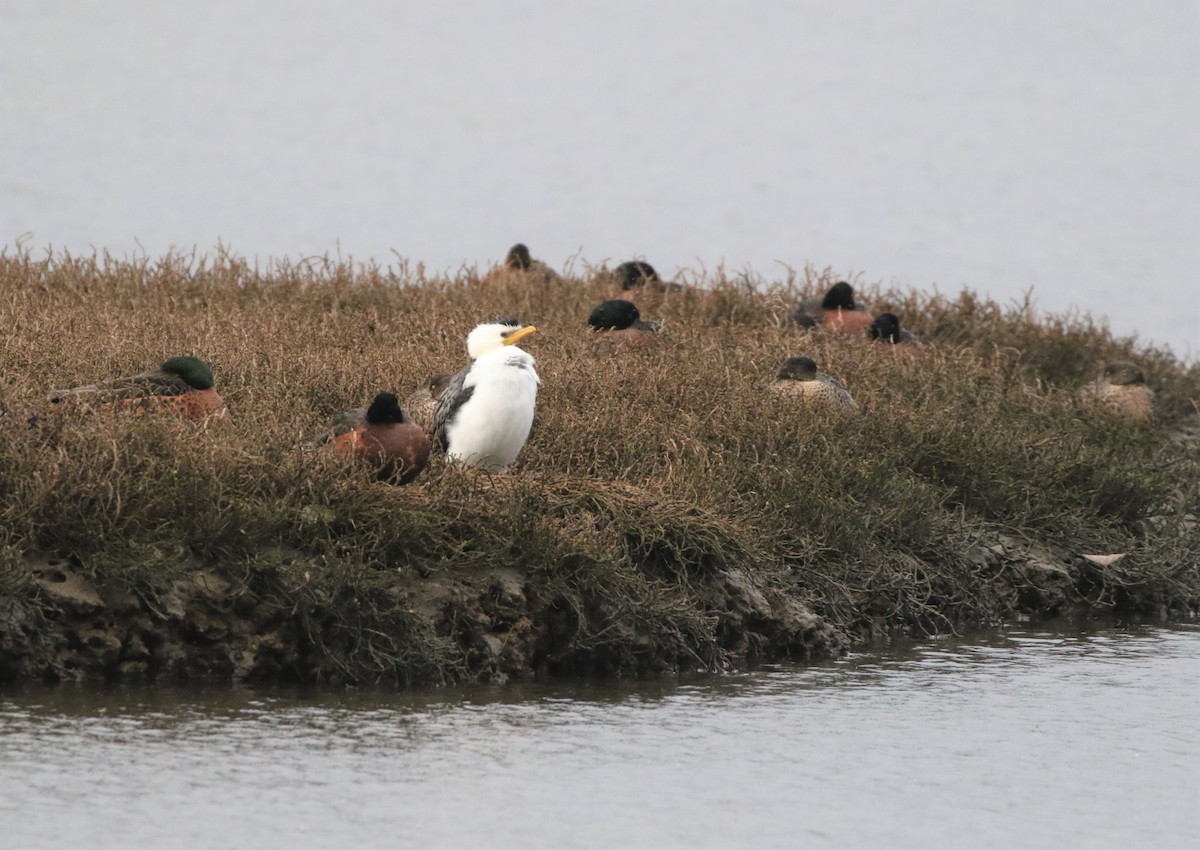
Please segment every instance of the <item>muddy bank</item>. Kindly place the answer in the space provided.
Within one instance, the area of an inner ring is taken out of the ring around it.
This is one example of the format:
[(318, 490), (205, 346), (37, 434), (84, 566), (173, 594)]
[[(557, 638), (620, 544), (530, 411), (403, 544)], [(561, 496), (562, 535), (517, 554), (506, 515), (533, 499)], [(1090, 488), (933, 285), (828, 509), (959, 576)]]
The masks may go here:
[(627, 675), (684, 669), (714, 669), (739, 660), (830, 655), (844, 649), (846, 636), (798, 603), (766, 593), (738, 571), (717, 573), (696, 592), (697, 611), (709, 626), (706, 634), (685, 634), (678, 624), (656, 631), (639, 610), (621, 610), (606, 599), (583, 592), (570, 598), (539, 579), (511, 570), (482, 571), (470, 577), (399, 577), (356, 598), (349, 589), (339, 598), (325, 600), (275, 569), (233, 575), (218, 568), (201, 568), (166, 586), (132, 589), (89, 579), (67, 561), (54, 559), (37, 564), (28, 596), (0, 598), (0, 681), (175, 680), (432, 683), (460, 680), (500, 682), (556, 675)]
[[(68, 559), (31, 560), (27, 593), (0, 597), (0, 681), (171, 681), (431, 684), (458, 681), (519, 681), (561, 675), (635, 675), (667, 671), (729, 668), (756, 661), (836, 656), (856, 644), (898, 632), (881, 599), (866, 600), (857, 621), (835, 625), (799, 600), (762, 585), (742, 570), (715, 570), (679, 593), (675, 604), (691, 606), (669, 622), (636, 606), (615, 604), (613, 595), (589, 591), (582, 580), (571, 593), (542, 576), (507, 568), (454, 576), (445, 572), (387, 576), (369, 586), (320, 587), (309, 573), (279, 568), (230, 570), (194, 564), (173, 582), (137, 587), (92, 579)], [(998, 619), (1048, 619), (1104, 613), (1156, 621), (1195, 616), (1196, 605), (1170, 576), (1134, 579), (1109, 559), (1077, 556), (1061, 547), (1037, 546), (1001, 534), (991, 543), (973, 546), (961, 568), (979, 577)], [(939, 630), (935, 618), (905, 633)]]

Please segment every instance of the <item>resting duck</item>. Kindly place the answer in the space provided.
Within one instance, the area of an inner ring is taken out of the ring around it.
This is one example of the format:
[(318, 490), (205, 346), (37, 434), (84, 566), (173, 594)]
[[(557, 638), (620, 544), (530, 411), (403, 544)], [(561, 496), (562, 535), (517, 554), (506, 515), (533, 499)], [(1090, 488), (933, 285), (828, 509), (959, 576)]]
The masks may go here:
[(898, 351), (907, 348), (918, 348), (922, 346), (917, 336), (901, 326), (899, 319), (895, 314), (889, 312), (878, 315), (869, 327), (867, 332), (870, 338), (883, 344), (899, 346)]
[(453, 376), (453, 373), (440, 373), (430, 376), (425, 387), (420, 388), (409, 395), (404, 404), (403, 408), (413, 421), (428, 433), (432, 433), (434, 426), (434, 417), (438, 401)]
[(639, 309), (633, 302), (622, 299), (614, 299), (603, 302), (592, 311), (588, 318), (588, 323), (595, 333), (595, 339), (599, 342), (629, 346), (642, 347), (659, 345), (666, 340), (659, 323), (641, 319)]
[(560, 281), (561, 277), (544, 262), (532, 258), (529, 248), (524, 243), (517, 243), (511, 247), (507, 254), (503, 265), (494, 268), (483, 278), (484, 282), (490, 283), (502, 280), (544, 283)]
[(828, 330), (852, 334), (860, 334), (873, 324), (873, 318), (863, 305), (856, 301), (853, 288), (848, 282), (842, 281), (834, 284), (820, 299), (809, 299), (796, 305), (790, 313), (791, 320), (802, 327), (822, 327)]
[(1105, 366), (1102, 377), (1081, 387), (1080, 396), (1083, 402), (1112, 414), (1132, 421), (1149, 422), (1154, 419), (1154, 393), (1146, 386), (1144, 372), (1134, 364), (1127, 361), (1109, 361)]
[(400, 484), (411, 482), (427, 465), (431, 447), (430, 439), (422, 429), (408, 418), (399, 405), (396, 395), (389, 392), (378, 393), (369, 406), (344, 412), (335, 419), (323, 443), (334, 452), (377, 467), (381, 477), (396, 477)]
[(771, 394), (785, 398), (794, 399), (814, 408), (848, 412), (857, 410), (858, 406), (844, 385), (830, 375), (818, 371), (816, 363), (810, 357), (794, 356), (786, 358), (778, 371), (775, 379), (767, 388)]
[(190, 419), (200, 420), (210, 416), (223, 416), (228, 412), (225, 402), (215, 389), (212, 369), (203, 361), (193, 356), (177, 356), (168, 359), (156, 369), (142, 373), (69, 389), (53, 390), (50, 396), (51, 403), (69, 405), (91, 411), (102, 409), (141, 412), (165, 411)]
[(663, 293), (680, 292), (684, 287), (676, 282), (664, 282), (653, 267), (649, 263), (642, 261), (629, 261), (621, 264), (611, 273), (616, 285), (615, 298), (631, 301), (636, 301), (646, 291)]

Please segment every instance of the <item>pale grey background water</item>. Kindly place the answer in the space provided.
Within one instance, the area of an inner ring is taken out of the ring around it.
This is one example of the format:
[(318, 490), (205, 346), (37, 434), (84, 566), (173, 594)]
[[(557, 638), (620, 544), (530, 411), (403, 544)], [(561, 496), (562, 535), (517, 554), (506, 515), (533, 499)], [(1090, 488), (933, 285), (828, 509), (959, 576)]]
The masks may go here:
[(665, 272), (725, 265), (775, 278), (807, 263), (850, 277), (953, 293), (965, 284), (1008, 303), (1031, 289), (1040, 309), (1060, 313), (1074, 305), (1110, 320), (1112, 327), (1195, 357), (1200, 333), (1200, 5), (1193, 0), (1013, 0), (961, 3), (950, 0), (731, 3), (717, 0), (510, 0), (506, 2), (271, 0), (110, 0), (68, 3), (6, 0), (0, 11), (0, 244), (28, 235), (31, 246), (158, 255), (172, 246), (209, 252), (220, 241), (239, 253), (261, 258), (335, 253), (388, 262), (398, 254), (438, 271), (496, 261), (518, 239), (559, 268), (574, 254), (592, 264), (643, 255)]
[(1085, 634), (1015, 630), (1006, 635), (926, 644), (809, 667), (677, 680), (450, 689), (414, 694), (156, 690), (0, 689), (0, 843), (11, 848), (525, 848), (866, 848), (1179, 848), (1195, 846), (1200, 732), (1196, 709), (1200, 676), (1200, 630), (1194, 627)]

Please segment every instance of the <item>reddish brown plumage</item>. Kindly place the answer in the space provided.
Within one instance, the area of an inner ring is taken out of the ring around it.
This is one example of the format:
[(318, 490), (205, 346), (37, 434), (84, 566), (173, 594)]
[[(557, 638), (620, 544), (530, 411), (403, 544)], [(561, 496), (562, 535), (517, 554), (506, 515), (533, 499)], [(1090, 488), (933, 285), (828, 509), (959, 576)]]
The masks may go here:
[(874, 318), (870, 313), (858, 310), (844, 310), (840, 308), (824, 311), (821, 320), (821, 326), (827, 330), (854, 335), (861, 334), (872, 326)]
[(820, 327), (830, 331), (855, 335), (863, 333), (872, 325), (874, 318), (866, 308), (856, 300), (852, 286), (848, 282), (840, 281), (832, 286), (823, 296), (806, 299), (795, 306), (790, 313), (790, 320), (805, 328)]
[(354, 430), (337, 436), (331, 442), (334, 451), (379, 468), (381, 475), (388, 476), (398, 474), (398, 483), (407, 483), (415, 478), (427, 465), (431, 447), (428, 436), (413, 422), (372, 426), (365, 424)]
[(163, 395), (121, 399), (108, 403), (109, 408), (139, 413), (154, 412), (162, 412), (175, 413), (186, 419), (201, 419), (214, 414), (224, 415), (227, 411), (225, 403), (215, 389), (210, 388), (205, 390), (196, 390), (180, 395), (173, 396)]
[(427, 465), (431, 448), (430, 439), (422, 428), (410, 420), (399, 407), (396, 397), (390, 393), (380, 393), (369, 408), (349, 411), (341, 416), (335, 430), (349, 425), (349, 429), (335, 433), (326, 444), (335, 453), (378, 468), (382, 477), (395, 476), (400, 484), (411, 482)]

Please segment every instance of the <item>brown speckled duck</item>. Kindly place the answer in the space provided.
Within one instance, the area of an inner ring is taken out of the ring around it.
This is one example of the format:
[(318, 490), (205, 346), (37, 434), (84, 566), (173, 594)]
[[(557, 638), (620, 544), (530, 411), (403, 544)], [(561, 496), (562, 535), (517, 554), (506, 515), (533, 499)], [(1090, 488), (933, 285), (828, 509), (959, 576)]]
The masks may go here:
[(426, 385), (410, 394), (405, 401), (403, 408), (413, 421), (428, 433), (432, 433), (434, 426), (434, 418), (437, 405), (441, 395), (452, 379), (454, 373), (439, 373), (431, 376)]
[(1154, 420), (1153, 392), (1146, 386), (1144, 372), (1134, 364), (1127, 361), (1109, 361), (1105, 366), (1102, 377), (1081, 387), (1080, 396), (1085, 403), (1109, 413), (1132, 421), (1149, 422)]
[(560, 281), (562, 277), (545, 263), (532, 257), (529, 249), (524, 243), (517, 243), (510, 248), (502, 265), (492, 269), (482, 280), (486, 283), (505, 281), (541, 284)]
[(814, 408), (848, 412), (856, 411), (859, 407), (844, 385), (830, 375), (818, 371), (816, 363), (810, 357), (794, 356), (786, 359), (778, 371), (776, 378), (767, 388), (768, 392), (777, 396), (796, 400)]
[(615, 282), (614, 298), (630, 301), (637, 301), (645, 292), (670, 293), (682, 291), (684, 287), (676, 282), (666, 282), (662, 280), (655, 269), (649, 263), (642, 261), (629, 261), (620, 264), (610, 275)]

